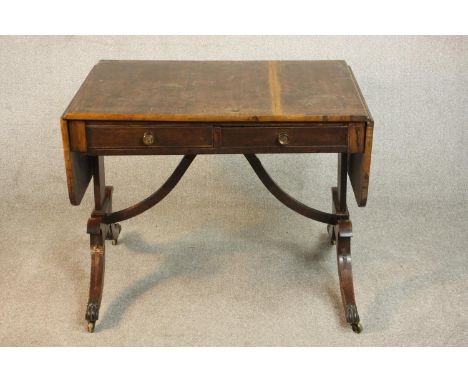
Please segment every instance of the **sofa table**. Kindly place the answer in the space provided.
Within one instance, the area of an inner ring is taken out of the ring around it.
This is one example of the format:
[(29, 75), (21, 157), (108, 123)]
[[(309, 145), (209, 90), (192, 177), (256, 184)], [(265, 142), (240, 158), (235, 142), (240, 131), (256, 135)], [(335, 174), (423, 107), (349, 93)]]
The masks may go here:
[[(90, 236), (91, 264), (89, 299), (85, 315), (89, 331), (93, 332), (99, 314), (104, 282), (105, 240), (117, 244), (121, 227), (118, 223), (142, 213), (161, 201), (177, 184), (198, 154), (243, 154), (265, 187), (283, 204), (303, 216), (326, 224), (331, 244), (336, 244), (340, 290), (346, 319), (356, 333), (362, 331), (354, 295), (350, 247), (352, 228), (346, 201), (348, 174), (358, 206), (365, 206), (368, 190), (372, 143), (373, 120), (351, 70), (345, 61), (133, 61), (105, 60), (94, 66), (61, 118), (61, 127), (69, 197), (72, 205), (79, 205), (90, 181), (93, 177), (95, 207), (87, 223), (87, 232)], [(257, 157), (256, 153), (338, 153), (337, 186), (332, 188), (332, 212), (323, 212), (302, 204), (283, 191), (270, 177)], [(160, 188), (141, 202), (119, 211), (112, 210), (112, 187), (105, 184), (104, 159), (105, 155), (184, 155), (172, 174)]]

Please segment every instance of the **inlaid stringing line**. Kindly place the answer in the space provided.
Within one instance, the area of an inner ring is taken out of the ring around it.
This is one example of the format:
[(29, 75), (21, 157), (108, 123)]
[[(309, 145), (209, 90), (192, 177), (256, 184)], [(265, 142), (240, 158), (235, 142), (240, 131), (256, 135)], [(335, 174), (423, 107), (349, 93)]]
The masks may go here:
[(269, 75), (269, 85), (270, 89), (271, 101), (272, 113), (275, 115), (280, 115), (284, 113), (282, 113), (281, 98), (281, 89), (278, 77), (277, 62), (275, 61), (269, 61), (268, 65)]

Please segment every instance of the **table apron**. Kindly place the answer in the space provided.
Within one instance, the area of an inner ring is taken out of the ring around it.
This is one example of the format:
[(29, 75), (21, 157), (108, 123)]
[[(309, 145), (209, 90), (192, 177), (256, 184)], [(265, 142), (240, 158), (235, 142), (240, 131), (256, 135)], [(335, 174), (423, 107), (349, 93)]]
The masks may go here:
[(223, 125), (189, 123), (172, 125), (168, 123), (118, 122), (113, 123), (106, 121), (73, 121), (70, 125), (71, 150), (91, 155), (175, 155), (198, 154), (239, 154), (262, 153), (323, 153), (362, 152), (364, 144), (364, 124), (355, 123), (343, 124), (281, 124)]

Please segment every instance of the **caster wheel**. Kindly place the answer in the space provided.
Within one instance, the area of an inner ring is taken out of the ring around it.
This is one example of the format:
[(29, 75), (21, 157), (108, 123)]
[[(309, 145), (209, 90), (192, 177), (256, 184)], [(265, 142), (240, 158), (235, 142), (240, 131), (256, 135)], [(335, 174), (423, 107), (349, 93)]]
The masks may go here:
[(87, 329), (89, 333), (93, 333), (94, 331), (95, 325), (95, 321), (89, 321), (87, 325)]
[(359, 323), (355, 324), (352, 324), (352, 328), (353, 332), (357, 333), (361, 333), (363, 329), (362, 325)]
[(334, 245), (336, 244), (336, 240), (335, 235), (333, 232), (334, 226), (333, 226), (329, 224), (327, 226), (327, 231), (330, 237), (330, 245)]
[[(118, 237), (121, 231), (121, 225), (117, 223), (115, 223), (114, 229), (116, 230), (116, 234), (117, 238), (113, 239), (112, 240), (112, 245), (117, 245), (118, 243)], [(115, 236), (115, 233), (114, 234)]]

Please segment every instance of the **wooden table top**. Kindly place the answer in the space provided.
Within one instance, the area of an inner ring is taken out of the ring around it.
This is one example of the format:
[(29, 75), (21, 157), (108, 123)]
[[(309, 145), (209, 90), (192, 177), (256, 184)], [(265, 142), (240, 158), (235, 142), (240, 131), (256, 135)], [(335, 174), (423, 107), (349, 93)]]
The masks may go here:
[[(115, 145), (120, 146), (118, 155), (159, 154), (276, 152), (319, 152), (325, 148), (324, 139), (328, 139), (327, 151), (340, 152), (346, 149), (349, 155), (348, 172), (358, 205), (364, 206), (367, 200), (372, 146), (373, 121), (350, 67), (343, 61), (136, 61), (104, 60), (94, 66), (61, 118), (61, 125), (70, 201), (76, 205), (80, 203), (92, 176), (92, 164), (88, 158), (101, 149), (101, 155), (116, 154)], [(142, 148), (142, 136), (154, 127), (158, 129), (159, 144)], [(287, 129), (291, 135), (290, 145), (278, 147), (279, 129)]]
[(131, 120), (154, 121), (201, 121), (205, 122), (228, 121), (314, 122), (369, 121), (371, 117), (352, 73), (345, 61), (119, 61), (105, 60), (98, 63), (92, 70), (63, 115), (66, 120)]

